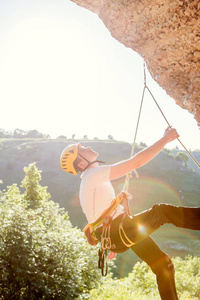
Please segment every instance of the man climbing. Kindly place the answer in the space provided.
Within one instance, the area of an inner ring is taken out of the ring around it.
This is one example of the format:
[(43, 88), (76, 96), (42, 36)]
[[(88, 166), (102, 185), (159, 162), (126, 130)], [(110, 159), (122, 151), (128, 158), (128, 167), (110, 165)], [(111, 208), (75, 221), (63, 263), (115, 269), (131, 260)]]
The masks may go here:
[[(196, 230), (200, 230), (200, 208), (179, 207), (168, 204), (155, 204), (152, 208), (131, 217), (125, 214), (123, 206), (119, 205), (110, 215), (110, 239), (111, 241), (109, 259), (115, 258), (116, 253), (124, 252), (130, 248), (144, 261), (148, 264), (156, 275), (159, 292), (162, 300), (178, 300), (176, 289), (174, 275), (174, 266), (169, 256), (162, 251), (151, 237), (150, 235), (163, 224), (170, 223), (178, 227)], [(163, 137), (149, 147), (141, 151), (131, 158), (112, 165), (99, 166), (100, 161), (97, 160), (99, 154), (88, 147), (84, 147), (79, 144), (71, 145), (65, 148), (61, 155), (61, 166), (63, 170), (75, 175), (81, 172), (81, 181), (79, 197), (81, 206), (89, 223), (95, 222), (102, 214), (107, 209), (111, 206), (112, 201), (115, 197), (114, 189), (110, 181), (121, 177), (144, 165), (150, 161), (170, 142), (180, 137), (175, 129), (168, 127), (165, 132)], [(95, 237), (99, 242), (102, 236), (103, 226), (101, 225), (95, 231)], [(119, 228), (122, 228), (124, 235), (123, 240)], [(124, 239), (130, 242), (129, 247), (124, 241)]]

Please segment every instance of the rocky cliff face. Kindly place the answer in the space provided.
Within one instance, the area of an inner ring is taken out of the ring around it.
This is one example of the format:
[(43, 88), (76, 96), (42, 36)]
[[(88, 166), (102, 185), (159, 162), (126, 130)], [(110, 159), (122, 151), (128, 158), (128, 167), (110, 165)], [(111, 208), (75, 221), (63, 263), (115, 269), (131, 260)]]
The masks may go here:
[(147, 65), (149, 71), (156, 82), (175, 100), (178, 105), (192, 113), (200, 126), (200, 0), (99, 0), (71, 0), (74, 2), (96, 13), (102, 20), (114, 38), (126, 46), (131, 48), (143, 57)]

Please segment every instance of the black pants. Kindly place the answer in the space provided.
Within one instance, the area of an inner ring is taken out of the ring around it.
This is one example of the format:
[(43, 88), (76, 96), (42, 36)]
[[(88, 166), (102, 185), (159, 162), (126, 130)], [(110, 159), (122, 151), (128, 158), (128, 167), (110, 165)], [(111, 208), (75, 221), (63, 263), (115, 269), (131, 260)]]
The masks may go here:
[[(118, 253), (128, 250), (129, 248), (124, 245), (119, 236), (119, 225), (122, 221), (124, 230), (129, 239), (135, 243), (131, 248), (140, 258), (148, 264), (156, 275), (157, 279), (158, 289), (162, 300), (178, 300), (175, 284), (174, 275), (174, 267), (172, 262), (168, 255), (164, 253), (150, 236), (150, 234), (160, 227), (162, 224), (170, 223), (178, 227), (196, 230), (200, 230), (200, 207), (179, 207), (167, 204), (156, 204), (150, 209), (131, 217), (122, 215), (116, 218), (111, 225), (111, 237), (112, 247), (111, 251)], [(95, 231), (98, 238), (100, 240), (101, 231), (101, 227)]]

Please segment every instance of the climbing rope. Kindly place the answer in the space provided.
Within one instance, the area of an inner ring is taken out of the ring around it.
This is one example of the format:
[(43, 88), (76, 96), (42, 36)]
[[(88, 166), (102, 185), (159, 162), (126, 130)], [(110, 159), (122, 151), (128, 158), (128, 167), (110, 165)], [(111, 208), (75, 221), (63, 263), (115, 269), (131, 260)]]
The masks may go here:
[[(137, 123), (135, 132), (134, 139), (133, 143), (130, 157), (134, 156), (133, 155), (136, 142), (137, 133), (138, 131), (139, 125), (142, 109), (143, 104), (144, 100), (145, 91), (147, 90), (151, 96), (159, 110), (169, 127), (172, 127), (168, 121), (162, 110), (159, 105), (152, 93), (148, 86), (147, 87), (146, 78), (146, 70), (145, 61), (144, 63), (144, 87), (143, 89), (141, 101), (138, 116)], [(197, 161), (189, 151), (180, 140), (179, 138), (177, 139), (182, 146), (192, 159), (197, 165), (200, 169), (200, 165)], [(129, 185), (129, 181), (131, 177), (131, 173), (128, 173), (126, 177), (123, 189), (124, 191), (128, 192)], [(134, 170), (136, 177), (139, 177), (137, 172), (138, 171)], [(129, 210), (130, 213), (130, 208), (128, 208)]]
[[(146, 88), (153, 99), (155, 103), (160, 111), (169, 127), (171, 127), (171, 126), (164, 114), (157, 102), (155, 98), (148, 87), (146, 85)], [(182, 146), (188, 154), (197, 165), (200, 169), (200, 165), (197, 161), (189, 151), (180, 140), (178, 137), (177, 139)]]

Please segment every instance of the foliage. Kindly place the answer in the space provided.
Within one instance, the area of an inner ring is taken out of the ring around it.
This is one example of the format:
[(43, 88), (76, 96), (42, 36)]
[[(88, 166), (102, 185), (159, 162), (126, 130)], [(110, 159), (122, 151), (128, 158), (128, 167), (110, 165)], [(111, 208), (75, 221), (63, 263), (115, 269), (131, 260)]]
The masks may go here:
[(114, 139), (112, 135), (108, 135), (108, 139), (111, 140), (113, 140)]
[(25, 188), (25, 192), (23, 196), (23, 198), (27, 200), (28, 204), (29, 207), (34, 209), (41, 206), (41, 200), (43, 204), (43, 202), (49, 200), (50, 196), (50, 195), (47, 191), (47, 187), (42, 187), (39, 183), (41, 180), (41, 171), (39, 171), (36, 167), (34, 162), (27, 167), (23, 168), (26, 175), (22, 182), (21, 186)]
[(56, 138), (58, 139), (66, 139), (68, 138), (64, 135), (61, 135)]
[(174, 261), (176, 272), (176, 278), (178, 293), (180, 297), (183, 297), (180, 299), (191, 299), (195, 300), (200, 299), (200, 258), (198, 257), (187, 256), (184, 260), (178, 257), (176, 257)]
[(145, 147), (146, 148), (147, 147), (146, 143), (140, 142), (139, 146), (141, 147)]
[[(2, 139), (4, 147), (0, 157), (0, 179), (3, 179), (3, 183), (0, 188), (5, 189), (7, 185), (11, 185), (14, 182), (20, 183), (24, 176), (23, 167), (28, 165), (30, 162), (37, 161), (37, 166), (43, 170), (42, 176), (45, 183), (54, 200), (57, 202), (69, 212), (70, 220), (74, 226), (77, 226), (82, 229), (86, 224), (86, 219), (80, 207), (78, 199), (78, 191), (80, 182), (79, 178), (62, 173), (59, 163), (60, 154), (66, 146), (66, 141), (62, 140), (46, 140)], [(156, 158), (142, 168), (138, 169), (139, 179), (136, 180), (134, 175), (130, 180), (129, 191), (133, 196), (133, 200), (130, 201), (131, 211), (134, 214), (147, 209), (156, 203), (169, 203), (177, 205), (182, 204), (186, 206), (198, 206), (200, 197), (200, 169), (189, 161), (187, 169), (182, 167), (180, 163), (175, 159), (171, 159), (166, 153), (161, 152)], [(190, 234), (173, 226), (170, 231), (167, 224), (154, 233), (154, 238), (159, 245), (164, 245), (164, 251), (173, 256), (179, 256), (183, 258), (189, 253), (193, 255), (200, 256), (200, 249), (198, 242), (200, 235), (200, 231), (194, 231)], [(100, 141), (90, 141), (91, 146), (95, 148), (101, 155), (101, 159), (109, 163), (113, 163), (130, 157), (130, 144), (113, 141)], [(120, 278), (128, 275), (132, 270), (133, 265), (140, 259), (131, 251), (126, 251), (125, 253), (118, 255), (116, 262), (117, 268), (113, 269), (114, 276)], [(113, 183), (117, 194), (121, 191), (124, 183), (123, 177)], [(200, 152), (195, 152), (193, 156), (200, 162)], [(176, 243), (175, 247), (171, 247), (171, 245), (168, 241), (176, 241)], [(31, 145), (31, 151), (27, 151), (27, 145)], [(143, 149), (135, 147), (135, 153)], [(170, 150), (175, 155), (180, 151)], [(194, 167), (195, 173), (190, 170)], [(67, 143), (73, 143), (71, 139)], [(176, 246), (181, 244), (182, 248)], [(131, 260), (131, 264), (126, 262)]]
[(38, 130), (33, 130), (25, 131), (17, 128), (17, 129), (14, 130), (14, 132), (8, 132), (3, 129), (0, 129), (0, 138), (18, 138), (16, 139), (23, 138), (49, 138), (49, 135), (44, 134), (37, 131)]
[(176, 157), (171, 153), (169, 153), (168, 156), (173, 159)]
[(0, 198), (0, 211), (1, 215), (0, 222), (0, 299), (33, 299), (78, 299), (86, 299), (88, 295), (88, 291), (96, 286), (101, 277), (99, 271), (96, 267), (97, 259), (97, 249), (91, 247), (86, 245), (84, 237), (79, 229), (73, 228), (68, 218), (68, 214), (54, 202), (49, 200), (50, 195), (47, 193), (46, 188), (40, 186), (41, 176), (34, 163), (25, 169), (26, 175), (21, 185), (26, 189), (23, 195), (15, 183), (5, 191), (2, 191)]
[(188, 162), (189, 158), (184, 152), (178, 152), (176, 156), (176, 159), (179, 161), (183, 162), (186, 167), (188, 166)]
[(171, 151), (169, 150), (171, 149), (165, 148), (164, 147), (162, 151), (168, 154), (170, 154)]
[[(100, 285), (98, 289), (93, 289), (90, 293), (90, 300), (113, 300), (111, 299), (120, 300), (130, 300), (134, 299), (151, 300), (149, 299), (159, 300), (160, 298), (157, 288), (156, 280), (155, 276), (147, 265), (143, 262), (135, 265), (132, 272), (126, 278), (120, 279), (113, 279), (110, 277), (104, 280), (104, 283)], [(184, 260), (178, 257), (174, 258), (173, 262), (175, 266), (176, 274), (176, 282), (178, 295), (180, 300), (187, 299), (195, 300), (200, 299), (200, 258), (196, 257), (187, 256)]]
[(167, 155), (168, 153), (168, 158), (169, 156), (172, 160), (173, 159), (175, 158), (174, 154), (172, 154), (170, 149), (166, 148), (162, 148), (164, 149), (162, 151), (166, 153)]

